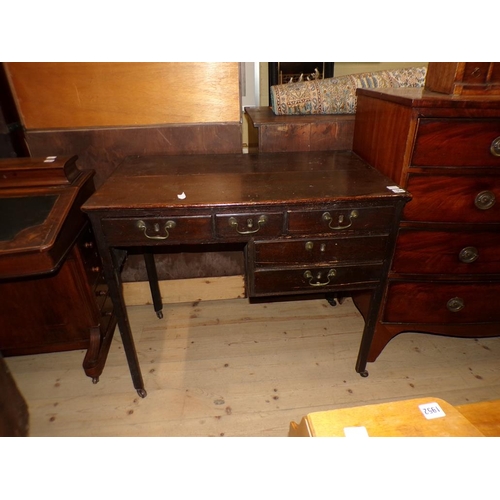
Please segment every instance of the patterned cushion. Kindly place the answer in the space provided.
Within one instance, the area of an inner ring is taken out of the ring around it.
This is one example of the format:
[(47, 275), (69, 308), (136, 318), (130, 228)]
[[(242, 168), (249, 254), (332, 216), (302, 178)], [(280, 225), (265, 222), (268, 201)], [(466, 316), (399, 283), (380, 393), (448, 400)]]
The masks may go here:
[(425, 82), (426, 67), (411, 67), (406, 68), (354, 74), (331, 78), (276, 85), (271, 87), (271, 108), (276, 115), (317, 114), (354, 114), (356, 110), (356, 88), (423, 87)]

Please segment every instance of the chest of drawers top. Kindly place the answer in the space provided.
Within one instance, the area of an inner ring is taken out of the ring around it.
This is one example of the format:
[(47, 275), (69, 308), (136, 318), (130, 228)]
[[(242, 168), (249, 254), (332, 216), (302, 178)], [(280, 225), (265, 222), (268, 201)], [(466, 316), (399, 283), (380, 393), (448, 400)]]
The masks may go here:
[(492, 168), (500, 168), (500, 96), (478, 96), (470, 97), (450, 96), (419, 89), (384, 89), (378, 90), (358, 89), (358, 109), (353, 150), (369, 163), (401, 185), (408, 188), (409, 174), (450, 173), (449, 168), (468, 169), (470, 174), (481, 174)]
[(382, 201), (387, 200), (391, 203), (396, 199), (406, 196), (387, 188), (395, 183), (382, 175), (350, 151), (339, 152), (277, 153), (210, 155), (156, 156), (130, 157), (120, 166), (85, 204), (82, 209), (87, 212), (105, 212), (111, 216), (133, 215), (138, 212), (150, 212), (158, 215), (168, 213), (192, 215), (199, 213), (217, 213), (232, 212), (235, 208), (253, 210), (267, 209), (319, 206), (336, 202), (347, 204), (351, 201), (360, 202)]

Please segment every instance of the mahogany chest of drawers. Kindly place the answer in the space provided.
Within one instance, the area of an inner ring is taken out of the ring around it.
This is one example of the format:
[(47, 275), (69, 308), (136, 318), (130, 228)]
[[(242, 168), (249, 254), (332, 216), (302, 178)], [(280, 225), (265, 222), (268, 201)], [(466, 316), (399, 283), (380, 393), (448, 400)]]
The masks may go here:
[[(470, 97), (450, 96), (419, 89), (359, 90), (353, 150), (363, 159), (410, 192), (413, 200), (406, 205), (400, 225), (393, 259), (367, 361), (374, 361), (391, 339), (401, 332), (421, 332), (466, 337), (499, 336), (500, 329), (500, 96), (480, 96)], [(362, 293), (352, 297), (362, 312), (365, 307)]]
[(133, 157), (127, 159), (103, 185), (82, 205), (92, 222), (128, 360), (134, 386), (142, 398), (146, 395), (121, 290), (120, 267), (131, 247), (148, 249), (159, 246), (195, 245), (198, 251), (208, 245), (238, 245), (245, 255), (246, 292), (249, 297), (261, 297), (300, 294), (324, 294), (367, 289), (370, 313), (362, 337), (357, 370), (362, 373), (366, 364), (366, 351), (394, 247), (395, 233), (403, 207), (411, 196), (350, 151), (338, 152), (278, 153)]

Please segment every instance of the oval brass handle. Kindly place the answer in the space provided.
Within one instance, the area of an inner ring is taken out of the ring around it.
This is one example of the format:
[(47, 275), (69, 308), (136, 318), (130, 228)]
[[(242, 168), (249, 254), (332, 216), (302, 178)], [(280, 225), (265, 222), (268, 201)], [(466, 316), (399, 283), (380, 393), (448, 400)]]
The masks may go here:
[(323, 213), (322, 218), (323, 221), (328, 222), (328, 227), (333, 230), (341, 230), (349, 228), (353, 223), (353, 219), (358, 217), (358, 210), (352, 210), (348, 217), (350, 223), (342, 225), (344, 222), (344, 215), (340, 214), (338, 217), (338, 226), (331, 226), (333, 218), (329, 212)]
[[(334, 269), (330, 269), (326, 277), (328, 281), (324, 282), (319, 281), (322, 277), (322, 273), (320, 270), (317, 274), (315, 278), (310, 270), (305, 271), (304, 276), (305, 279), (309, 280), (309, 285), (317, 287), (321, 286), (325, 286), (329, 284), (330, 282), (330, 278), (335, 277), (336, 275), (336, 270)], [(314, 282), (313, 281), (314, 279), (318, 280)]]
[(491, 208), (495, 204), (496, 200), (494, 192), (489, 191), (482, 191), (476, 195), (474, 203), (476, 207), (482, 210), (486, 210)]
[(490, 150), (491, 154), (495, 156), (500, 157), (500, 136), (498, 137), (492, 141), (490, 148)]
[[(175, 221), (169, 220), (165, 223), (164, 229), (165, 235), (156, 234), (151, 235), (147, 233), (147, 227), (145, 221), (139, 220), (137, 224), (138, 228), (143, 231), (145, 237), (149, 239), (160, 240), (166, 240), (169, 236), (169, 229), (172, 229), (176, 227)], [(154, 223), (153, 228), (156, 233), (160, 233), (160, 226), (158, 223)]]
[(245, 235), (257, 233), (263, 225), (267, 224), (268, 217), (265, 215), (261, 215), (257, 222), (257, 228), (253, 230), (253, 219), (247, 219), (247, 226), (248, 230), (239, 230), (238, 226), (238, 222), (235, 217), (229, 217), (229, 225), (236, 230), (237, 233), (241, 235)]
[(475, 261), (479, 257), (477, 248), (472, 246), (467, 246), (469, 247), (465, 247), (460, 251), (459, 256), (459, 260), (464, 263), (471, 263)]
[(465, 306), (463, 298), (455, 297), (448, 300), (447, 305), (448, 310), (452, 312), (458, 312), (462, 310)]

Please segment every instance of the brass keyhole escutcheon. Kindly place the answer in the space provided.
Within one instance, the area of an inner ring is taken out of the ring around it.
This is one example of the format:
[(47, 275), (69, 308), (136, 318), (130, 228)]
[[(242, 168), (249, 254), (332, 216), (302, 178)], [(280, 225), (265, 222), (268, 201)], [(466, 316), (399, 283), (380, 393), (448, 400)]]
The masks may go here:
[[(314, 247), (314, 243), (311, 241), (309, 241), (305, 243), (305, 249), (308, 251), (312, 251)], [(325, 253), (326, 251), (326, 243), (321, 243), (319, 249), (321, 253)]]
[(479, 78), (477, 77), (481, 76), (481, 69), (479, 67), (475, 67), (471, 72), (471, 76), (474, 78)]

